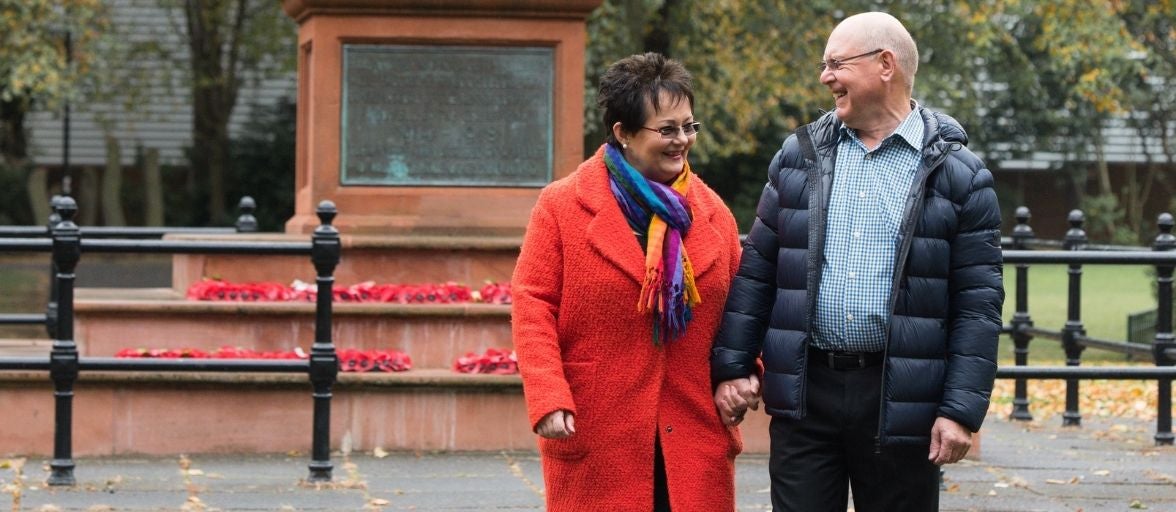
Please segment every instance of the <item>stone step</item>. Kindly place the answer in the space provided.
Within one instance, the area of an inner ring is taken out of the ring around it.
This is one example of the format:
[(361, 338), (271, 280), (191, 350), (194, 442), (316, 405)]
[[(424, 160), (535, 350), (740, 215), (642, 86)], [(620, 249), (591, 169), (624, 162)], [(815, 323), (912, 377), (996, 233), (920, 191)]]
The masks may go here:
[[(112, 356), (123, 348), (194, 348), (209, 351), (228, 345), (263, 351), (309, 350), (314, 340), (314, 305), (310, 303), (205, 301), (186, 300), (173, 289), (110, 289), (80, 288), (75, 297), (75, 338), (82, 356)], [(430, 304), (334, 303), (332, 340), (338, 349), (383, 350), (395, 349), (408, 353), (417, 369), (450, 369), (456, 358), (471, 352), (482, 353), (489, 348), (511, 349), (510, 305), (470, 304), (434, 305)]]
[[(170, 372), (166, 373), (82, 372), (74, 390), (74, 457), (134, 454), (174, 455), (184, 453), (310, 453), (313, 402), (307, 376), (292, 374)], [(535, 450), (535, 437), (530, 430), (518, 375), (468, 375), (445, 370), (414, 370), (396, 373), (341, 373), (333, 390), (331, 421), (331, 449), (373, 450), (466, 451)], [(1, 372), (0, 407), (7, 411), (20, 411), (21, 421), (0, 422), (0, 453), (52, 455), (54, 410), (53, 388), (46, 372)], [(768, 449), (767, 418), (762, 412), (752, 412), (744, 424), (745, 452), (762, 453)]]
[(47, 356), (52, 348), (53, 341), (48, 339), (13, 339), (0, 339), (0, 356), (15, 356), (19, 357), (28, 356)]
[[(371, 280), (379, 284), (433, 284), (454, 281), (477, 289), (486, 281), (509, 283), (522, 241), (520, 236), (457, 236), (397, 235), (379, 236), (342, 234), (340, 238), (342, 257), (334, 275), (336, 284), (347, 286)], [(309, 256), (272, 256), (217, 254), (178, 254), (173, 256), (173, 288), (184, 293), (190, 285), (206, 278), (215, 278), (231, 282), (275, 282), (289, 285), (294, 279), (313, 284), (316, 273)], [(225, 241), (260, 241), (309, 242), (309, 236), (285, 234), (228, 234), (224, 235), (168, 235), (168, 240)]]

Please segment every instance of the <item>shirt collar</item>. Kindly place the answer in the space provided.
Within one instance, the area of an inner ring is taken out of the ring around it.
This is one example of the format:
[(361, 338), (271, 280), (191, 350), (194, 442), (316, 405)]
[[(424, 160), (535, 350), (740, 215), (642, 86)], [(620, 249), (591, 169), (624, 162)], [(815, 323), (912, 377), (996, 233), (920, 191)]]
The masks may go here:
[(922, 146), (923, 135), (925, 124), (917, 109), (912, 109), (905, 120), (899, 126), (891, 137), (897, 136), (903, 139), (915, 150), (919, 150)]
[[(921, 149), (923, 134), (925, 128), (925, 124), (918, 110), (918, 104), (912, 99), (912, 110), (900, 125), (896, 129), (893, 133), (886, 138), (883, 142), (897, 136), (917, 151)], [(841, 123), (839, 131), (839, 140), (844, 140), (848, 138), (852, 140), (857, 140), (856, 132)]]

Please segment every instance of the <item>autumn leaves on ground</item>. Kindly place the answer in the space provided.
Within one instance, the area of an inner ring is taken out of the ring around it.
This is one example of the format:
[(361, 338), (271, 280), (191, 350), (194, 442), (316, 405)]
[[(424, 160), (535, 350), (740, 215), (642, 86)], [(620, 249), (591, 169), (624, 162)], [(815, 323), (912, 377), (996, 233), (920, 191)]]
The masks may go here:
[[(1156, 381), (1114, 380), (1080, 380), (1079, 410), (1083, 417), (1118, 418), (1154, 422), (1157, 415), (1157, 403), (1158, 389)], [(1030, 410), (1035, 420), (1042, 421), (1059, 417), (1065, 410), (1065, 380), (1028, 380), (1027, 389)], [(1011, 414), (1014, 395), (1014, 379), (1000, 379), (995, 384), (992, 401), (989, 411), (989, 418), (1006, 418)]]

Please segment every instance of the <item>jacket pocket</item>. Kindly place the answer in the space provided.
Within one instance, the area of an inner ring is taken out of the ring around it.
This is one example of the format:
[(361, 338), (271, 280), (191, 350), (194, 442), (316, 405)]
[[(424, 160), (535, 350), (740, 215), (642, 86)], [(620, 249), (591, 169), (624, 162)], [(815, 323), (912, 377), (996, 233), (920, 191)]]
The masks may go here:
[(588, 362), (564, 362), (563, 369), (576, 409), (574, 420), (575, 433), (568, 438), (558, 439), (539, 438), (539, 448), (542, 455), (558, 459), (573, 460), (582, 458), (588, 453), (592, 435), (596, 429), (593, 425), (593, 404), (599, 401), (598, 397), (593, 396), (596, 380), (595, 376), (597, 365), (595, 361)]
[[(730, 447), (728, 455), (731, 459), (743, 452), (744, 445), (743, 442), (740, 428), (735, 426), (728, 426), (726, 429)], [(749, 411), (750, 414), (753, 411)]]

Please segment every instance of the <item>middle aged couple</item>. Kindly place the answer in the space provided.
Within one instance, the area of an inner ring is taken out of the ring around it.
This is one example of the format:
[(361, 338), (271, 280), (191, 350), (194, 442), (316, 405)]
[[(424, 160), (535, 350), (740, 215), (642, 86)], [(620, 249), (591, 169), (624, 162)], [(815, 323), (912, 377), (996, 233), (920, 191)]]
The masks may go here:
[(742, 248), (733, 216), (715, 193), (692, 172), (687, 156), (703, 125), (694, 117), (692, 79), (681, 63), (650, 52), (615, 62), (600, 79), (598, 98), (608, 136), (601, 148), (572, 174), (545, 187), (533, 211), (513, 279), (513, 331), (531, 427), (539, 436), (548, 511), (733, 511), (735, 458), (743, 448), (737, 424), (762, 401), (771, 418), (769, 466), (773, 511), (846, 511), (850, 488), (857, 511), (930, 511), (938, 509), (938, 467), (961, 460), (985, 417), (993, 382), (1003, 292), (998, 210), (992, 175), (966, 146), (967, 136), (955, 119), (917, 104), (911, 96), (919, 60), (916, 44), (900, 20), (877, 11), (848, 17), (830, 32), (818, 77), (832, 94), (836, 109), (790, 135), (772, 159), (753, 225)]

